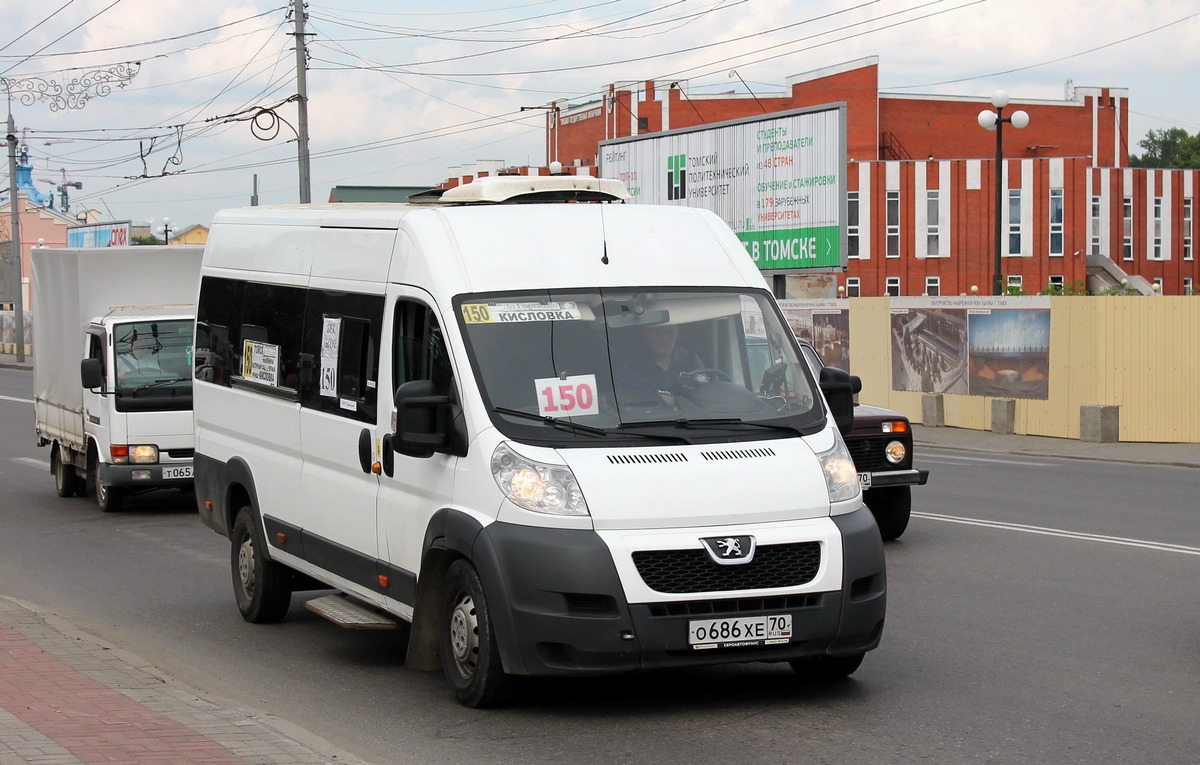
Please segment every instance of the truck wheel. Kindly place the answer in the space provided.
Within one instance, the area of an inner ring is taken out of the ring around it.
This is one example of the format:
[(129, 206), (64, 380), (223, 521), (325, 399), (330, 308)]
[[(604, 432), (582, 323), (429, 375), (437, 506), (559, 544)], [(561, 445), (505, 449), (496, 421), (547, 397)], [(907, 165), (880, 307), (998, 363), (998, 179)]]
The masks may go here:
[(809, 659), (795, 660), (788, 662), (796, 673), (806, 679), (819, 682), (833, 681), (848, 677), (858, 669), (864, 659), (865, 653), (860, 653), (849, 656), (827, 656)]
[(891, 541), (900, 537), (906, 529), (911, 516), (911, 487), (901, 486), (869, 490), (864, 499), (874, 516), (884, 541)]
[(97, 478), (95, 485), (97, 502), (101, 510), (106, 513), (119, 512), (123, 508), (124, 494), (123, 489), (105, 485)]
[(282, 620), (288, 609), (292, 592), (290, 572), (283, 566), (267, 558), (259, 536), (251, 507), (245, 506), (239, 510), (231, 534), (231, 567), (234, 593), (239, 610), (246, 621), (253, 623), (273, 623)]
[(504, 673), (482, 584), (475, 569), (466, 560), (456, 560), (447, 570), (443, 595), (442, 624), (439, 637), (440, 652), (444, 673), (458, 700), (464, 705), (475, 708), (494, 706), (505, 699), (510, 681)]
[(57, 495), (62, 498), (68, 498), (74, 496), (78, 489), (78, 479), (73, 465), (63, 463), (60, 448), (55, 446), (51, 454), (51, 469), (54, 476)]

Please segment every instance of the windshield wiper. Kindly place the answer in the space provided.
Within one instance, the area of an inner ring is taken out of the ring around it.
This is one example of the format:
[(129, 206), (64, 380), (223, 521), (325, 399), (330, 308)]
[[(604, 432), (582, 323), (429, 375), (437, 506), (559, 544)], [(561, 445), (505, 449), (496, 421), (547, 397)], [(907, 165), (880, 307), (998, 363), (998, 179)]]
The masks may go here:
[(131, 396), (135, 396), (140, 392), (152, 388), (174, 383), (185, 382), (189, 378), (178, 377), (173, 378), (167, 378), (155, 380), (154, 382), (140, 385), (133, 389), (130, 393)]
[(500, 406), (493, 406), (492, 410), (499, 413), (539, 421), (556, 428), (578, 433), (583, 433), (600, 436), (606, 436), (610, 433), (607, 430), (562, 419), (556, 418), (512, 408)]
[(629, 427), (654, 426), (667, 426), (686, 429), (691, 429), (712, 427), (735, 426), (753, 427), (803, 434), (801, 430), (794, 426), (756, 421), (746, 421), (739, 418), (710, 418), (704, 419), (677, 418), (671, 419), (640, 421), (618, 425), (619, 430)]

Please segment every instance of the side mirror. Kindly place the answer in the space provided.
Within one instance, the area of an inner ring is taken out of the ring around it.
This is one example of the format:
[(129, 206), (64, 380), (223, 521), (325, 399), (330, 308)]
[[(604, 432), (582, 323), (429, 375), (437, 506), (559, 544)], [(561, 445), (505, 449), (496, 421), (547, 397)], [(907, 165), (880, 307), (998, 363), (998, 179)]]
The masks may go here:
[(823, 367), (820, 372), (819, 385), (829, 405), (831, 413), (840, 431), (845, 435), (852, 428), (854, 416), (854, 395), (861, 391), (862, 386), (861, 379), (835, 367)]
[(391, 443), (395, 452), (413, 457), (428, 458), (438, 451), (445, 450), (449, 445), (450, 396), (435, 393), (434, 382), (427, 380), (414, 380), (403, 384), (397, 389), (394, 399), (395, 433)]
[(100, 393), (104, 393), (104, 380), (101, 360), (97, 359), (82, 359), (80, 365), (81, 383), (83, 388), (91, 390), (100, 389)]

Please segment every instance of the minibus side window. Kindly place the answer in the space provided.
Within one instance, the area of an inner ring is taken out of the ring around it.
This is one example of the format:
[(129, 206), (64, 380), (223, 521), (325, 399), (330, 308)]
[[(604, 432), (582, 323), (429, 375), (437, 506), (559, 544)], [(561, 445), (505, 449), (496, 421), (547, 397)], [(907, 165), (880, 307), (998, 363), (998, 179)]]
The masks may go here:
[(453, 384), (453, 375), (442, 333), (434, 312), (424, 305), (414, 301), (400, 300), (396, 307), (396, 351), (394, 355), (393, 381), (396, 386), (414, 380), (432, 380), (438, 392), (449, 392)]
[(301, 400), (304, 407), (366, 422), (374, 422), (376, 416), (379, 357), (384, 300), (383, 296), (310, 289), (306, 301), (302, 352), (312, 368), (301, 385)]

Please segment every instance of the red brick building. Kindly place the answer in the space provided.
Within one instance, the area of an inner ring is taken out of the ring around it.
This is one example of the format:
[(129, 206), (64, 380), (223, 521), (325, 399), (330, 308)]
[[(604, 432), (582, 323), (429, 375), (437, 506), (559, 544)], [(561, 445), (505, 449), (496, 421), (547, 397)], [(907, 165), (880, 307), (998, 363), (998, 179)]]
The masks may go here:
[[(992, 108), (990, 99), (879, 93), (877, 57), (790, 77), (788, 94), (690, 95), (686, 81), (611, 84), (604, 99), (577, 105), (555, 103), (547, 113), (547, 157), (576, 173), (596, 174), (600, 141), (705, 125), (763, 114), (840, 102), (847, 103), (848, 272), (838, 277), (839, 295), (952, 295), (991, 292), (995, 246), (995, 134), (979, 127), (979, 111)], [(1002, 271), (1007, 283), (1034, 294), (1053, 284), (1069, 292), (1086, 287), (1096, 293), (1128, 279), (1129, 288), (1149, 293), (1156, 282), (1163, 294), (1193, 294), (1200, 276), (1194, 252), (1199, 235), (1195, 199), (1200, 186), (1200, 170), (1129, 169), (1128, 90), (1067, 86), (1064, 101), (1012, 99), (1004, 115), (1019, 109), (1029, 113), (1029, 127), (1004, 129), (1002, 229)]]

